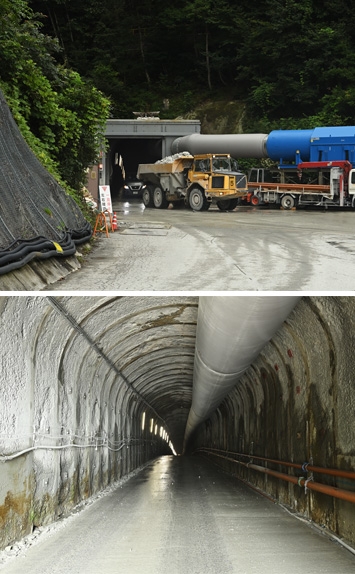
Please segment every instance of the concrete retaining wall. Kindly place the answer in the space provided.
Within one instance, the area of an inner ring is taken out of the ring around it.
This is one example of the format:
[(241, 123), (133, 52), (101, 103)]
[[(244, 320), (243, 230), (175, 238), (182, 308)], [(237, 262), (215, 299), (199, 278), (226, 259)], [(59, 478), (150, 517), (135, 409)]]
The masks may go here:
[(42, 260), (33, 261), (27, 264), (23, 267), (9, 273), (0, 276), (0, 291), (39, 291), (43, 289), (47, 286), (66, 277), (68, 274), (81, 268), (81, 264), (75, 255), (67, 258), (53, 258), (41, 261)]

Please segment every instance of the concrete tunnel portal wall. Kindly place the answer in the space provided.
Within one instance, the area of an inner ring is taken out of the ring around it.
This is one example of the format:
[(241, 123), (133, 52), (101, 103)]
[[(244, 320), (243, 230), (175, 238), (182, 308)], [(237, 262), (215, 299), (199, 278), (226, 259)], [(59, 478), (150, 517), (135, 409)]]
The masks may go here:
[[(76, 505), (156, 456), (171, 454), (170, 442), (180, 452), (191, 403), (199, 298), (183, 296), (151, 297), (108, 297), (3, 297), (0, 302), (3, 329), (2, 344), (2, 393), (0, 427), (0, 503), (1, 549), (24, 536), (35, 526), (46, 524), (66, 514)], [(355, 299), (351, 297), (303, 297), (217, 409), (195, 429), (188, 446), (188, 454), (205, 447), (213, 459), (212, 449), (247, 455), (249, 463), (261, 457), (294, 463), (311, 463), (318, 467), (338, 469), (352, 473), (355, 469), (355, 359), (353, 351), (355, 340)], [(229, 457), (216, 460), (225, 470), (246, 481), (308, 518), (355, 544), (354, 504), (257, 472), (253, 468), (233, 463)], [(355, 493), (355, 481), (341, 476), (325, 476), (318, 480), (333, 487)], [(308, 476), (305, 472), (290, 469), (290, 474)]]
[(105, 135), (108, 141), (108, 150), (103, 158), (103, 171), (101, 179), (102, 184), (111, 186), (111, 194), (116, 197), (123, 182), (120, 162), (123, 162), (123, 171), (126, 176), (136, 176), (139, 163), (153, 163), (171, 154), (173, 142), (177, 139), (188, 135), (200, 133), (200, 120), (162, 120), (155, 118), (138, 119), (133, 120), (110, 119), (107, 122)]

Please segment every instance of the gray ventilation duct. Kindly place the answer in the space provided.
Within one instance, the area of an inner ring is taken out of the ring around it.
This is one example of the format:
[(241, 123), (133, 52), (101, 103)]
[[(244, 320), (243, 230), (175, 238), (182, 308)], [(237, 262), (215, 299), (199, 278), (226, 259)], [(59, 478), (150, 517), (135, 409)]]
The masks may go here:
[(268, 136), (264, 134), (219, 134), (215, 135), (199, 134), (193, 134), (176, 139), (172, 145), (172, 154), (188, 151), (192, 155), (207, 153), (227, 153), (236, 158), (264, 158), (268, 157), (266, 148), (266, 144)]
[(203, 296), (199, 301), (194, 368), (192, 402), (185, 431), (184, 448), (191, 435), (198, 425), (210, 416), (233, 388), (239, 379), (257, 357), (265, 345), (280, 327), (301, 298), (296, 296), (267, 296), (235, 297), (223, 296), (219, 297)]

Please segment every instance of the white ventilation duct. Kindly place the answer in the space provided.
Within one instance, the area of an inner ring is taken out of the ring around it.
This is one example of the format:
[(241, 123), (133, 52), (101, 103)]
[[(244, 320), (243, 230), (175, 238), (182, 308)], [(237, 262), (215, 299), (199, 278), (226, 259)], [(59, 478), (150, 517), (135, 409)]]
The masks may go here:
[(209, 417), (233, 388), (239, 379), (257, 357), (265, 345), (273, 336), (301, 298), (297, 296), (257, 296), (245, 297), (223, 296), (219, 297), (203, 296), (199, 301), (194, 367), (192, 401), (185, 432), (185, 447), (192, 433), (200, 423)]
[(172, 144), (172, 154), (187, 151), (193, 155), (207, 153), (228, 153), (234, 157), (239, 158), (264, 158), (268, 157), (266, 148), (267, 134), (260, 133), (254, 134), (198, 134), (194, 133), (189, 135), (178, 138)]

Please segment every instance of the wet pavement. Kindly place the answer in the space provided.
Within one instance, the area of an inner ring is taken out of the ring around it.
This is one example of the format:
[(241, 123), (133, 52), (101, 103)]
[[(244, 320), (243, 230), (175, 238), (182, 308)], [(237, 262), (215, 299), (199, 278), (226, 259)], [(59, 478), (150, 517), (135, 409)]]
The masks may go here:
[(101, 233), (91, 253), (86, 259), (82, 268), (56, 283), (48, 286), (45, 290), (88, 291), (197, 291), (353, 291), (355, 283), (355, 213), (351, 210), (306, 210), (288, 211), (272, 208), (238, 207), (232, 212), (221, 212), (213, 205), (208, 212), (194, 212), (185, 208), (160, 210), (156, 209), (146, 209), (138, 199), (130, 202), (116, 202), (113, 207), (117, 214), (119, 230), (108, 237)]
[(167, 456), (155, 460), (119, 488), (99, 499), (69, 519), (65, 525), (39, 537), (37, 543), (0, 568), (2, 574), (138, 574), (180, 574), (186, 572), (190, 574), (303, 574), (308, 571), (314, 574), (349, 574), (355, 572), (355, 556), (340, 545), (235, 479), (219, 471), (217, 467), (203, 459)]

